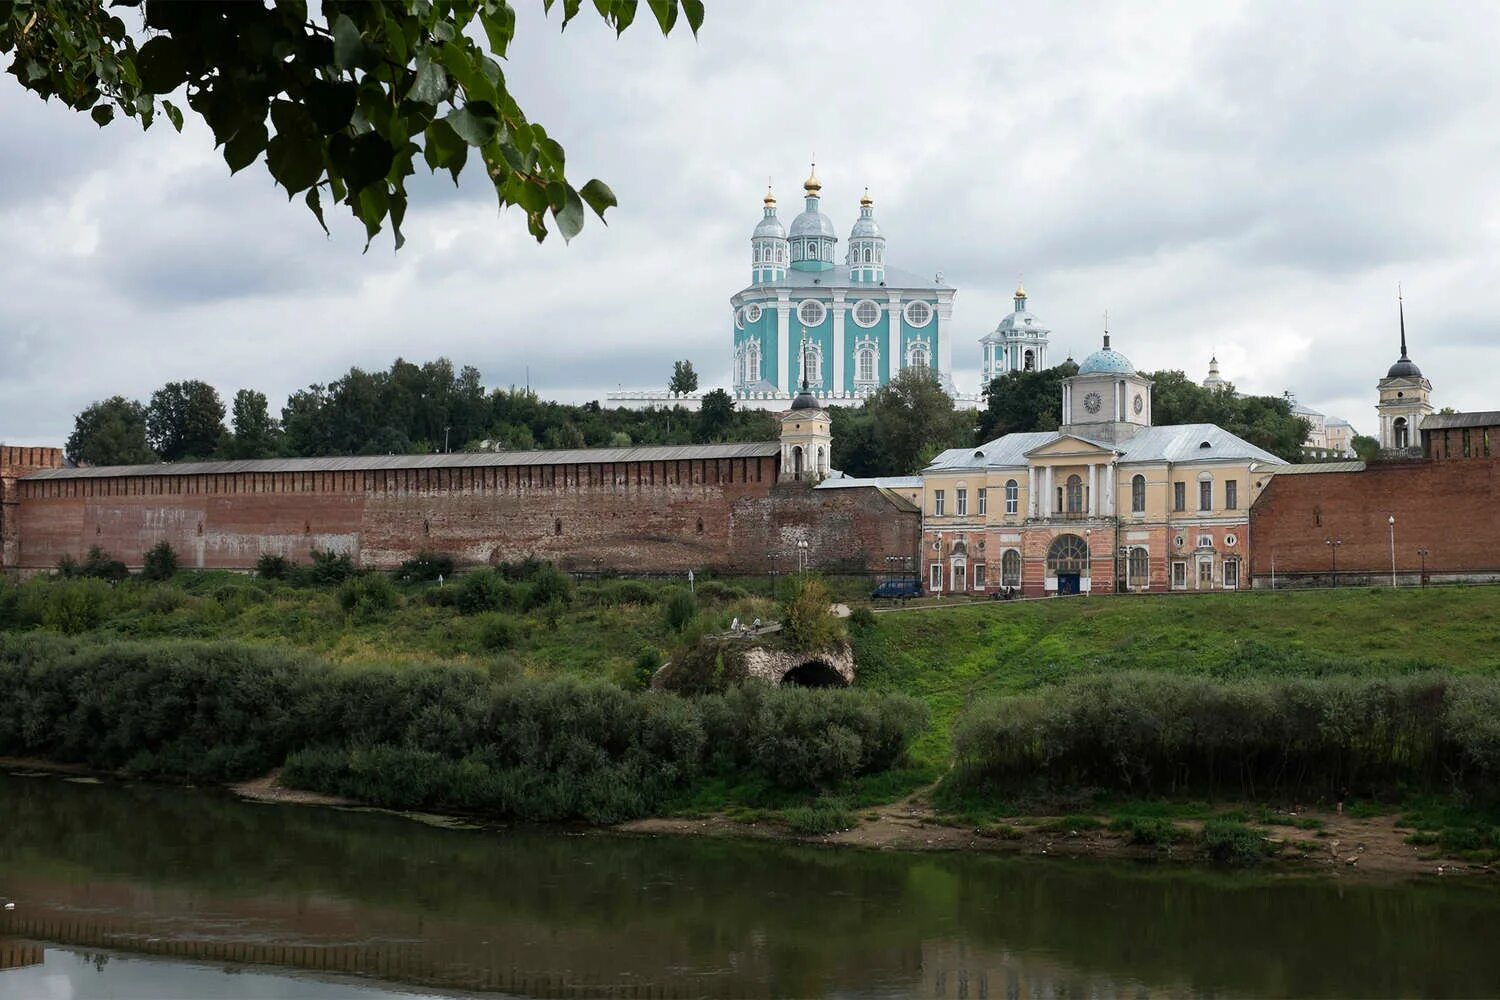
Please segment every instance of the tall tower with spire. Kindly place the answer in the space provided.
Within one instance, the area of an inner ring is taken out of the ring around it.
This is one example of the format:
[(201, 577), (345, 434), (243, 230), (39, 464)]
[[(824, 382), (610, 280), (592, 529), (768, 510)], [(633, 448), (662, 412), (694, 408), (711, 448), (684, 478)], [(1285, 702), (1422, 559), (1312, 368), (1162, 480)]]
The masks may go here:
[(1376, 407), (1379, 418), (1379, 442), (1382, 449), (1400, 451), (1421, 448), (1419, 433), (1421, 420), (1434, 411), (1430, 401), (1431, 384), (1423, 375), (1420, 369), (1409, 357), (1404, 322), (1404, 300), (1398, 289), (1398, 310), (1400, 330), (1400, 356), (1377, 385), (1379, 400)]
[(847, 261), (852, 282), (879, 284), (885, 278), (885, 240), (873, 217), (873, 203), (867, 187), (860, 201), (859, 215), (851, 231)]
[(776, 281), (784, 277), (789, 263), (789, 248), (786, 231), (777, 217), (776, 200), (769, 184), (763, 200), (763, 217), (752, 234), (752, 283), (757, 284)]
[(1216, 355), (1210, 358), (1208, 373), (1202, 384), (1203, 388), (1213, 391), (1221, 390), (1228, 386), (1228, 382), (1221, 377)]

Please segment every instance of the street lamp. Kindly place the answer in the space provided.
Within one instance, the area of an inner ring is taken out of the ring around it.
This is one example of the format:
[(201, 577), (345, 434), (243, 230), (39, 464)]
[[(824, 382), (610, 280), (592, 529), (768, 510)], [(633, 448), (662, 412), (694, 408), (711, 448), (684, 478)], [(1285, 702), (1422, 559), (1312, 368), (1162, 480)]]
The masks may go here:
[(805, 572), (805, 566), (806, 554), (809, 547), (806, 540), (800, 540), (797, 542), (799, 574)]
[(1390, 515), (1388, 519), (1390, 534), (1391, 570), (1391, 580), (1393, 589), (1397, 588), (1395, 547), (1394, 534), (1394, 528), (1396, 521), (1394, 515)]
[(1337, 588), (1337, 579), (1336, 556), (1338, 547), (1342, 544), (1341, 539), (1334, 539), (1330, 538), (1325, 540), (1325, 544), (1329, 546), (1332, 560), (1332, 566), (1331, 570), (1332, 580), (1332, 586)]
[(1421, 585), (1424, 589), (1427, 585), (1427, 575), (1425, 569), (1425, 562), (1426, 558), (1429, 554), (1428, 548), (1419, 548), (1417, 552), (1421, 560)]

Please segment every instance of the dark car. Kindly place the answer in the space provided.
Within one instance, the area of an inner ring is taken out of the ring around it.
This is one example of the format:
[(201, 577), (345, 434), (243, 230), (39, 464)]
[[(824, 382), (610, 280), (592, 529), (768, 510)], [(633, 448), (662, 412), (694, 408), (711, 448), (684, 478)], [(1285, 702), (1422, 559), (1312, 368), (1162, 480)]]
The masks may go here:
[(896, 599), (915, 598), (921, 596), (921, 587), (919, 581), (912, 579), (894, 579), (881, 582), (876, 586), (871, 595), (872, 599)]

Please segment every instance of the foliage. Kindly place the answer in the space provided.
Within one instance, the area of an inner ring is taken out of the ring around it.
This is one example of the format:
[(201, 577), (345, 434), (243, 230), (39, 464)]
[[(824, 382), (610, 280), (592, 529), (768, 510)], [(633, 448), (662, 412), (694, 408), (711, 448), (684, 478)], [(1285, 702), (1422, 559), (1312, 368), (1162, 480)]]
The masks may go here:
[(219, 448), (224, 433), (223, 422), (225, 410), (216, 390), (203, 381), (191, 380), (180, 382), (169, 382), (154, 392), (146, 411), (148, 439), (162, 460), (172, 462), (188, 459), (203, 459), (212, 457)]
[(388, 577), (379, 573), (362, 573), (350, 577), (340, 585), (338, 596), (340, 607), (357, 622), (368, 622), (377, 620), (398, 605), (399, 595)]
[(805, 574), (789, 580), (788, 595), (782, 606), (784, 634), (796, 649), (807, 652), (827, 650), (836, 646), (847, 638), (843, 623), (832, 614), (830, 594), (824, 581), (816, 575)]
[(696, 597), (686, 589), (679, 588), (673, 590), (668, 596), (663, 608), (662, 615), (665, 626), (675, 632), (682, 632), (698, 614), (698, 605)]
[(1213, 819), (1205, 823), (1198, 835), (1198, 845), (1207, 857), (1220, 863), (1239, 866), (1250, 866), (1262, 862), (1274, 852), (1273, 845), (1269, 844), (1263, 835), (1242, 823), (1224, 819)]
[(1359, 460), (1369, 463), (1378, 459), (1380, 448), (1377, 438), (1366, 435), (1354, 435), (1351, 441), (1351, 447)]
[(160, 541), (151, 547), (144, 555), (142, 575), (145, 579), (158, 582), (170, 579), (177, 572), (177, 555), (171, 545), (165, 541)]
[(496, 652), (509, 649), (516, 645), (521, 635), (521, 625), (511, 616), (496, 612), (488, 612), (479, 616), (476, 620), (477, 633), (480, 646), (487, 651)]
[(500, 574), (493, 570), (477, 570), (464, 575), (455, 588), (454, 604), (462, 614), (474, 614), (498, 610), (510, 605), (512, 600), (511, 588)]
[(117, 395), (105, 400), (92, 403), (76, 416), (74, 429), (65, 445), (66, 456), (73, 462), (92, 466), (146, 464), (158, 461), (147, 440), (147, 417), (145, 407), (138, 402)]
[(687, 360), (674, 361), (673, 372), (668, 384), (669, 391), (675, 394), (683, 395), (698, 391), (699, 379), (691, 361)]
[(1062, 381), (1077, 374), (1077, 364), (1069, 360), (1052, 368), (1041, 370), (1008, 372), (992, 380), (984, 389), (986, 405), (980, 414), (976, 443), (982, 443), (1006, 434), (1039, 431), (1054, 430), (1062, 424)]
[(704, 394), (701, 400), (698, 420), (699, 426), (698, 439), (703, 442), (713, 442), (722, 441), (733, 426), (735, 413), (735, 402), (728, 392), (721, 388), (716, 388)]
[(820, 798), (810, 805), (792, 807), (782, 810), (779, 815), (782, 822), (794, 832), (812, 835), (826, 835), (850, 829), (858, 825), (858, 815), (849, 809), (843, 799), (836, 798)]
[(82, 562), (78, 562), (68, 555), (64, 555), (60, 560), (58, 566), (58, 575), (64, 578), (80, 577), (114, 581), (126, 579), (129, 575), (128, 569), (122, 561), (114, 559), (99, 546), (91, 546)]
[(1149, 846), (1163, 850), (1171, 847), (1182, 838), (1183, 831), (1170, 820), (1163, 817), (1139, 816), (1124, 816), (1110, 824), (1110, 830), (1123, 833), (1128, 843), (1139, 846)]
[(1290, 462), (1299, 462), (1309, 429), (1307, 419), (1292, 415), (1290, 402), (1286, 398), (1270, 396), (1241, 396), (1230, 387), (1208, 390), (1179, 371), (1165, 370), (1144, 374), (1152, 380), (1152, 421), (1156, 426), (1193, 423), (1213, 423), (1253, 444)]
[[(539, 124), (528, 122), (508, 87), (497, 59), (505, 59), (515, 31), (515, 11), (499, 0), (460, 4), (328, 2), (310, 11), (306, 4), (251, 2), (216, 4), (151, 2), (144, 5), (145, 42), (102, 5), (19, 0), (0, 9), (0, 52), (14, 55), (8, 71), (28, 90), (89, 114), (102, 127), (119, 111), (149, 127), (159, 108), (180, 132), (185, 112), (167, 97), (183, 90), (188, 108), (207, 123), (232, 173), (265, 156), (266, 169), (290, 197), (305, 193), (305, 202), (324, 229), (323, 196), (346, 205), (371, 239), (389, 222), (399, 250), (407, 201), (406, 181), (419, 154), (433, 173), (444, 169), (456, 183), (474, 151), (502, 207), (518, 206), (536, 240), (546, 238), (548, 211), (565, 239), (571, 239), (584, 224), (585, 205), (601, 217), (616, 200), (607, 186), (595, 179), (576, 190), (566, 178), (564, 150)], [(649, 5), (663, 34), (670, 32), (681, 9), (695, 34), (704, 16), (702, 0), (653, 0)], [(622, 33), (636, 17), (635, 0), (599, 0), (595, 6), (608, 25)], [(565, 27), (583, 5), (565, 0), (561, 21)]]
[(548, 561), (537, 566), (525, 575), (525, 580), (531, 587), (526, 609), (559, 605), (565, 607), (572, 603), (574, 590), (571, 578)]
[(295, 568), (295, 564), (282, 555), (266, 553), (257, 558), (255, 574), (262, 579), (269, 580), (287, 580)]
[(351, 556), (346, 553), (339, 553), (329, 550), (312, 549), (310, 554), (311, 558), (310, 565), (299, 572), (305, 574), (308, 581), (318, 585), (326, 585), (339, 584), (353, 576), (355, 572)]
[(397, 579), (409, 582), (431, 582), (443, 578), (451, 578), (455, 570), (455, 559), (450, 555), (422, 550), (417, 556), (402, 563), (396, 572)]
[(873, 424), (874, 443), (885, 458), (886, 474), (914, 474), (938, 452), (946, 448), (964, 446), (973, 440), (972, 415), (954, 409), (953, 400), (943, 389), (936, 375), (929, 369), (909, 368), (902, 371), (869, 397), (864, 404)]
[(33, 581), (19, 589), (14, 616), (17, 624), (41, 627), (66, 634), (78, 634), (97, 627), (106, 617), (112, 603), (111, 589), (105, 581), (96, 577), (87, 577), (48, 585), (43, 581)]
[[(701, 638), (694, 642), (685, 644), (663, 671), (659, 683), (664, 689), (686, 695), (697, 695), (723, 692), (746, 682), (748, 678), (745, 659), (746, 645), (743, 641)], [(652, 667), (660, 666), (659, 659)]]
[(223, 439), (221, 450), (224, 457), (231, 459), (262, 459), (277, 456), (281, 446), (281, 429), (279, 421), (270, 415), (267, 397), (264, 393), (251, 389), (240, 389), (235, 394), (232, 405), (232, 433)]

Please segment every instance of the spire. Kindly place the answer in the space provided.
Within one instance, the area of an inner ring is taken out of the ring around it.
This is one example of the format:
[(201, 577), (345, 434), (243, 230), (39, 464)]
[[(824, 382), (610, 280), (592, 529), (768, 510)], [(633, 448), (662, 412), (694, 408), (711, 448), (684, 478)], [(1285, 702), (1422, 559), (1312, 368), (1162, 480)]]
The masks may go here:
[(1110, 350), (1110, 337), (1108, 329), (1108, 315), (1106, 310), (1104, 314), (1103, 350)]
[(776, 200), (772, 191), (772, 186), (770, 178), (768, 178), (768, 184), (765, 196), (762, 203), (768, 208), (773, 208), (776, 204)]
[(1398, 310), (1400, 318), (1400, 360), (1409, 360), (1406, 339), (1404, 324), (1404, 302), (1400, 286), (1398, 283)]
[(1016, 289), (1014, 293), (1014, 304), (1016, 312), (1021, 312), (1025, 310), (1027, 295), (1021, 276), (1018, 275), (1018, 280)]
[(873, 203), (870, 197), (868, 187), (866, 186), (862, 197), (860, 200), (860, 205), (865, 208), (871, 207)]
[(821, 182), (816, 178), (815, 161), (811, 164), (809, 177), (804, 184), (804, 189), (805, 193), (808, 198), (820, 198)]

